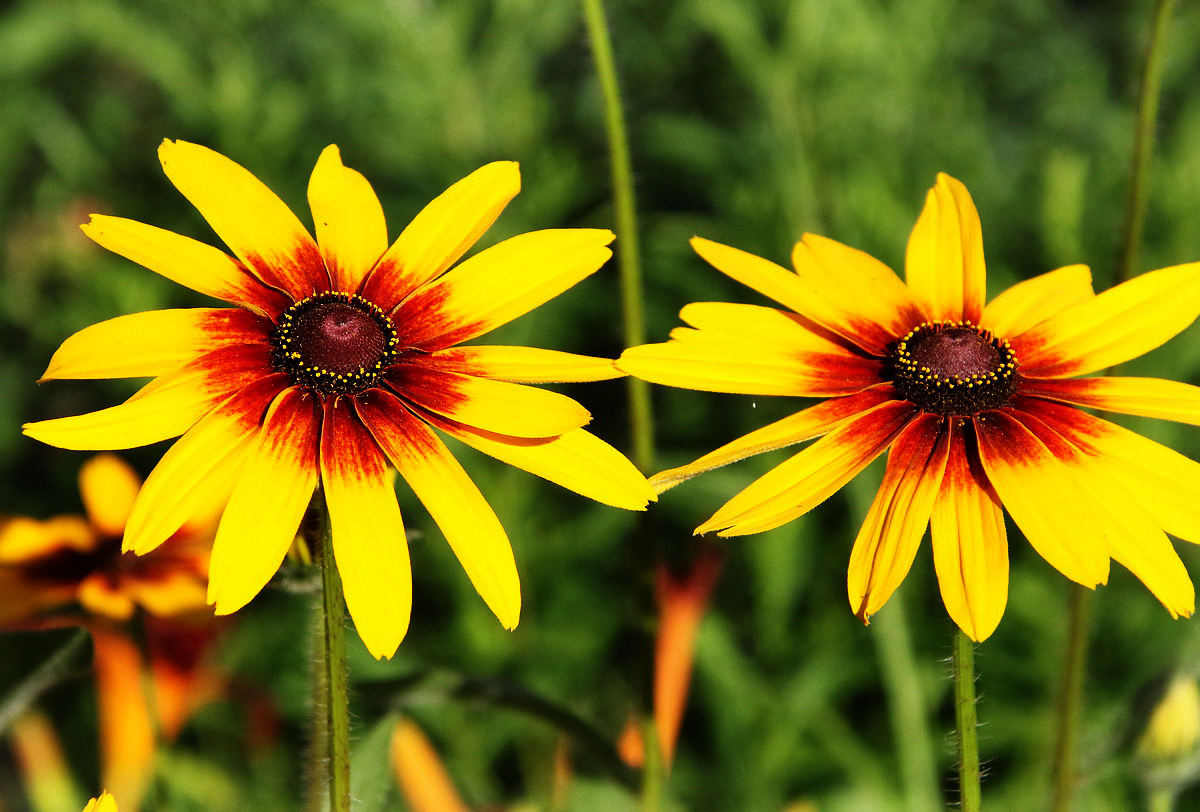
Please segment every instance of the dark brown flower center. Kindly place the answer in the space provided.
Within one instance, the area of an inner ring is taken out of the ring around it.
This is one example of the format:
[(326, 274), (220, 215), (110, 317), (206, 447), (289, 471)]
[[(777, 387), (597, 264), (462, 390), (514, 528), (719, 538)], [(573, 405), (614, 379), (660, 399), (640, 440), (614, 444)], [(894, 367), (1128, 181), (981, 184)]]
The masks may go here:
[(1007, 403), (1016, 388), (1017, 361), (1007, 342), (996, 338), (988, 331), (966, 321), (923, 323), (899, 341), (891, 359), (893, 382), (899, 395), (928, 412), (944, 415), (971, 415), (987, 409), (999, 408)]
[(324, 396), (339, 394), (356, 394), (376, 384), (383, 370), (395, 359), (398, 337), (391, 320), (378, 306), (358, 296), (344, 293), (331, 292), (314, 295), (297, 303), (281, 314), (273, 339), (276, 368), (290, 375), (296, 384), (307, 386)]

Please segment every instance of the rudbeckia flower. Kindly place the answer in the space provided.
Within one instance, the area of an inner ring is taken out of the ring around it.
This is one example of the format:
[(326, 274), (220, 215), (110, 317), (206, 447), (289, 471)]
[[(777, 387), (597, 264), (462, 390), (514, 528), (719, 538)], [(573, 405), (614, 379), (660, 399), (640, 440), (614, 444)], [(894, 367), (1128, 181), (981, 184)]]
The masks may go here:
[(816, 235), (805, 235), (793, 251), (794, 272), (740, 250), (695, 237), (691, 245), (712, 266), (789, 309), (725, 303), (690, 303), (669, 342), (630, 348), (617, 363), (623, 370), (648, 381), (705, 391), (826, 398), (821, 402), (740, 438), (688, 464), (651, 478), (659, 493), (699, 473), (756, 454), (819, 438), (738, 493), (695, 531), (735, 537), (776, 528), (810, 511), (888, 450), (884, 479), (851, 551), (847, 588), (852, 609), (864, 622), (884, 604), (909, 571), (926, 526), (930, 526), (935, 567), (947, 612), (967, 635), (979, 642), (994, 632), (1006, 606), (1009, 566), (1003, 507), (1042, 557), (1070, 579), (1090, 588), (1106, 582), (1111, 558), (1133, 571), (1174, 616), (1193, 614), (1194, 588), (1166, 533), (1200, 543), (1200, 464), (1079, 407), (1200, 424), (1200, 388), (1153, 378), (1079, 377), (1139, 356), (1178, 334), (1200, 314), (1200, 263), (1152, 271), (1096, 296), (1086, 266), (1068, 266), (1017, 284), (985, 305), (985, 266), (979, 217), (963, 184), (943, 174), (932, 189), (908, 243), (905, 282), (866, 253)]
[(550, 299), (597, 270), (609, 258), (609, 230), (557, 229), (516, 235), (454, 266), (519, 191), (519, 170), (512, 162), (489, 163), (427, 205), (389, 247), (381, 204), (363, 175), (343, 166), (337, 147), (325, 148), (311, 176), (308, 191), (316, 240), (282, 201), (246, 169), (205, 147), (166, 140), (158, 152), (167, 177), (192, 202), (236, 256), (155, 226), (98, 214), (82, 230), (100, 245), (201, 293), (232, 303), (236, 307), (165, 310), (123, 316), (89, 327), (69, 338), (55, 354), (43, 379), (156, 376), (122, 405), (83, 415), (27, 424), (25, 433), (51, 445), (73, 449), (128, 448), (184, 435), (170, 448), (144, 484), (126, 528), (125, 547), (141, 554), (157, 548), (205, 501), (229, 494), (213, 547), (208, 595), (218, 614), (234, 613), (257, 594), (279, 567), (319, 482), (325, 494), (345, 600), (362, 639), (375, 657), (392, 656), (408, 628), (412, 595), (408, 551), (388, 464), (393, 465), (429, 510), (479, 593), (506, 628), (516, 627), (520, 610), (519, 582), (510, 544), (494, 513), (434, 429), (509, 463), (607, 504), (642, 510), (654, 495), (645, 480), (618, 451), (582, 429), (591, 415), (565, 395), (521, 384), (619, 377), (609, 360), (524, 347), (460, 346)]

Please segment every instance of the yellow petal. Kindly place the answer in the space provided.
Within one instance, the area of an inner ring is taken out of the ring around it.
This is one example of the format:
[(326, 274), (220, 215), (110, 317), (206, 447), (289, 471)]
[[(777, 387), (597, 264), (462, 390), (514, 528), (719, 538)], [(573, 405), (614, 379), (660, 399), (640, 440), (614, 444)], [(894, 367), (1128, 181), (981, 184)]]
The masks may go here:
[(1007, 539), (1002, 509), (978, 463), (969, 458), (963, 432), (957, 432), (954, 437), (943, 481), (930, 518), (930, 525), (934, 564), (943, 601), (950, 617), (968, 637), (977, 642), (988, 639), (998, 625), (1006, 607), (1008, 593), (1009, 565)]
[(399, 306), (393, 319), (402, 329), (402, 341), (429, 351), (448, 347), (492, 330), (524, 314), (560, 294), (599, 269), (612, 254), (607, 246), (615, 237), (610, 231), (599, 229), (554, 229), (518, 235), (478, 253), (412, 295)]
[(501, 461), (604, 504), (631, 510), (644, 510), (656, 497), (645, 478), (627, 458), (609, 444), (582, 429), (573, 430), (556, 437), (535, 439), (506, 436), (431, 417), (435, 426), (466, 444)]
[(102, 535), (111, 538), (121, 537), (140, 487), (140, 480), (132, 467), (114, 454), (101, 454), (87, 460), (80, 469), (79, 480), (81, 495), (90, 522)]
[(111, 450), (137, 447), (176, 437), (188, 430), (218, 402), (257, 378), (272, 374), (267, 347), (252, 345), (218, 349), (152, 381), (121, 405), (81, 415), (26, 424), (21, 428), (26, 435), (52, 446), (74, 450)]
[(122, 316), (89, 326), (68, 338), (53, 355), (41, 381), (60, 379), (91, 379), (159, 376), (206, 352), (237, 342), (264, 341), (269, 337), (262, 327), (267, 324), (245, 311), (228, 308), (197, 308), (153, 311)]
[(424, 208), (403, 231), (370, 274), (364, 287), (364, 296), (389, 311), (411, 293), (443, 272), (461, 257), (493, 223), (508, 203), (520, 191), (520, 175), (517, 163), (504, 161), (487, 164), (453, 185)]
[(624, 373), (618, 370), (611, 359), (587, 356), (532, 347), (472, 345), (448, 348), (428, 355), (430, 364), (449, 371), (518, 383), (586, 382), (612, 379), (622, 377)]
[(809, 289), (809, 298), (816, 297), (835, 305), (841, 312), (839, 333), (849, 336), (847, 329), (863, 339), (869, 338), (869, 345), (854, 340), (873, 352), (886, 351), (889, 344), (929, 317), (913, 294), (890, 268), (864, 252), (815, 234), (806, 234), (793, 250), (793, 261), (797, 274)]
[(337, 145), (330, 145), (322, 152), (310, 179), (308, 197), (314, 220), (318, 244), (336, 291), (356, 292), (367, 274), (387, 249), (387, 232), (383, 209), (369, 182), (358, 172), (343, 166)]
[(281, 393), (271, 405), (256, 439), (247, 453), (245, 462), (225, 510), (214, 543), (210, 565), (208, 600), (216, 605), (216, 613), (222, 616), (237, 611), (254, 598), (276, 572), (293, 541), (318, 479), (318, 440), (320, 420), (310, 396), (301, 388), (290, 388)]
[(424, 408), (461, 423), (483, 430), (524, 437), (550, 437), (581, 427), (591, 420), (590, 413), (574, 400), (556, 392), (507, 382), (431, 369), (425, 366), (410, 365), (393, 367), (388, 374), (388, 383), (406, 399)]
[(412, 606), (412, 578), (407, 541), (393, 483), (382, 452), (354, 411), (349, 398), (330, 398), (326, 403), (321, 442), (321, 475), (333, 533), (334, 554), (349, 612), (368, 651), (379, 660), (393, 656), (408, 630)]
[(103, 247), (137, 263), (179, 284), (206, 295), (244, 306), (257, 313), (274, 317), (291, 302), (283, 292), (267, 286), (221, 250), (179, 234), (124, 218), (93, 214), (89, 223), (80, 226), (86, 235)]
[(906, 277), (909, 289), (934, 320), (967, 320), (978, 324), (983, 313), (986, 294), (986, 280), (981, 228), (978, 213), (967, 189), (961, 182), (940, 172), (934, 187), (928, 192), (925, 206), (910, 237), (906, 257)]
[(1084, 374), (1130, 360), (1158, 347), (1192, 323), (1200, 312), (1200, 262), (1146, 273), (1065, 310), (1010, 341), (1024, 374), (1033, 377), (1064, 377)]
[(511, 546), (503, 528), (485, 499), (442, 442), (427, 425), (415, 417), (396, 399), (378, 391), (377, 397), (359, 398), (356, 404), (360, 416), (393, 464), (424, 505), (444, 535), (475, 588), (506, 629), (514, 629), (519, 621), (521, 603), (520, 584)]
[(1090, 588), (1107, 581), (1109, 558), (1104, 529), (1098, 520), (1096, 503), (1081, 486), (1068, 468), (1045, 444), (1041, 438), (1007, 412), (990, 411), (974, 419), (983, 469), (1003, 504), (1039, 555), (1070, 579)]
[(128, 621), (133, 615), (135, 607), (131, 597), (122, 589), (110, 580), (106, 573), (95, 573), (80, 582), (77, 592), (77, 600), (87, 611), (97, 616), (119, 621)]
[(744, 340), (698, 334), (685, 339), (628, 348), (617, 361), (618, 368), (636, 377), (659, 384), (699, 390), (738, 394), (829, 397), (851, 394), (882, 381), (882, 365), (879, 360), (846, 353), (821, 353), (790, 350), (750, 339)]
[(1070, 265), (1020, 282), (1007, 289), (986, 306), (980, 326), (990, 330), (997, 336), (1012, 339), (1071, 306), (1091, 299), (1094, 295), (1090, 269), (1085, 265)]
[(83, 812), (118, 812), (118, 808), (115, 800), (113, 796), (107, 792), (103, 792), (98, 798), (94, 798), (89, 801)]
[(848, 569), (848, 593), (851, 606), (857, 616), (865, 622), (883, 606), (908, 573), (929, 519), (946, 467), (954, 424), (940, 416), (926, 413), (908, 423), (896, 438), (891, 448), (883, 481), (855, 541)]
[(164, 140), (159, 149), (159, 157), (165, 173), (178, 190), (193, 204), (221, 238), (256, 276), (268, 285), (281, 289), (297, 300), (330, 288), (330, 280), (315, 242), (290, 209), (254, 175), (233, 161), (206, 147), (182, 141)]
[(795, 313), (758, 305), (718, 302), (699, 302), (686, 305), (680, 310), (680, 318), (701, 333), (736, 338), (758, 340), (787, 348), (811, 352), (836, 352), (845, 350), (845, 346), (834, 341), (828, 333), (814, 323)]
[(762, 532), (784, 524), (802, 515), (825, 500), (856, 475), (889, 446), (915, 413), (915, 407), (906, 402), (887, 401), (838, 424), (833, 430), (764, 475), (736, 495), (695, 531), (700, 534), (716, 530), (723, 536), (734, 536)]
[(650, 478), (650, 483), (660, 494), (680, 483), (707, 471), (752, 456), (796, 444), (828, 432), (840, 423), (883, 402), (894, 398), (894, 390), (889, 386), (879, 386), (851, 396), (825, 401), (756, 430), (713, 451), (686, 465), (662, 471)]
[(1099, 377), (1078, 379), (1028, 379), (1022, 381), (1020, 389), (1023, 394), (1052, 399), (1075, 405), (1119, 413), (1151, 417), (1200, 426), (1200, 387), (1175, 381), (1153, 378), (1115, 377)]
[(262, 417), (271, 401), (289, 384), (285, 375), (273, 375), (252, 384), (221, 403), (195, 425), (167, 451), (147, 479), (132, 509), (125, 535), (124, 548), (140, 555), (150, 552), (169, 538), (219, 495), (228, 495), (239, 473), (251, 441), (259, 430)]
[(151, 579), (133, 581), (125, 586), (127, 592), (139, 606), (143, 607), (150, 615), (167, 618), (188, 612), (194, 612), (206, 608), (206, 578), (201, 575), (181, 569), (175, 569)]
[(14, 565), (18, 567), (34, 559), (55, 554), (64, 550), (91, 552), (96, 548), (97, 540), (93, 527), (80, 516), (58, 516), (44, 521), (21, 517), (13, 517), (0, 523), (0, 565)]
[(100, 628), (98, 623), (90, 627), (94, 648), (93, 664), (95, 673), (102, 781), (132, 809), (137, 809), (153, 776), (155, 743), (153, 726), (143, 684), (144, 666), (140, 652), (128, 635)]

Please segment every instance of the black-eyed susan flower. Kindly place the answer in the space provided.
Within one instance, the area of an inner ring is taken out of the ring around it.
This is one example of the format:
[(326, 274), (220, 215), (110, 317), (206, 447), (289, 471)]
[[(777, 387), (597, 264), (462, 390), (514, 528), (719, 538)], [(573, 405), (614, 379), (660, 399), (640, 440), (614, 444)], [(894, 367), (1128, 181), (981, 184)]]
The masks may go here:
[(387, 464), (394, 465), (438, 523), (478, 592), (507, 629), (516, 627), (520, 610), (519, 583), (511, 546), (494, 513), (433, 429), (507, 462), (605, 503), (642, 510), (654, 493), (623, 455), (581, 428), (591, 417), (580, 404), (561, 394), (521, 384), (618, 377), (608, 360), (532, 348), (460, 345), (530, 310), (597, 270), (610, 255), (611, 232), (597, 229), (556, 229), (516, 235), (454, 266), (520, 189), (516, 163), (490, 163), (456, 184), (427, 206), (389, 247), (382, 207), (364, 176), (343, 166), (336, 146), (321, 153), (307, 190), (316, 228), (316, 240), (282, 201), (246, 169), (205, 147), (166, 140), (158, 153), (167, 176), (197, 208), (237, 257), (168, 230), (98, 214), (82, 229), (97, 243), (186, 286), (234, 304), (236, 308), (167, 310), (129, 315), (91, 326), (68, 339), (53, 357), (43, 379), (157, 376), (124, 404), (93, 413), (29, 424), (25, 433), (48, 444), (74, 449), (127, 448), (181, 436), (147, 479), (126, 528), (125, 547), (141, 554), (156, 548), (207, 499), (229, 494), (213, 548), (208, 595), (219, 615), (237, 611), (256, 595), (279, 567), (318, 482), (324, 491), (347, 606), (368, 649), (378, 658), (393, 654), (407, 630), (411, 606), (411, 576), (401, 517)]
[(964, 185), (940, 174), (908, 243), (905, 282), (865, 253), (816, 235), (805, 235), (793, 251), (794, 272), (740, 250), (695, 237), (691, 244), (712, 266), (790, 309), (723, 303), (688, 304), (669, 342), (630, 348), (617, 363), (624, 371), (655, 383), (718, 392), (827, 398), (822, 402), (753, 432), (686, 465), (651, 477), (659, 493), (703, 471), (759, 453), (819, 438), (738, 493), (696, 530), (734, 536), (766, 531), (801, 516), (839, 489), (885, 450), (889, 452), (883, 481), (851, 551), (847, 588), (853, 612), (866, 621), (904, 580), (928, 524), (942, 597), (951, 618), (977, 642), (992, 634), (1005, 609), (1009, 572), (1003, 505), (1038, 553), (1069, 578), (1090, 588), (1106, 582), (1111, 558), (1133, 571), (1175, 616), (1193, 613), (1194, 588), (1166, 533), (1200, 543), (1200, 464), (1077, 406), (1200, 424), (1200, 389), (1168, 380), (1122, 377), (1079, 377), (1144, 354), (1180, 332), (1200, 314), (1200, 263), (1152, 271), (1096, 296), (1088, 267), (1073, 265), (1018, 283), (985, 306), (985, 267), (979, 216)]

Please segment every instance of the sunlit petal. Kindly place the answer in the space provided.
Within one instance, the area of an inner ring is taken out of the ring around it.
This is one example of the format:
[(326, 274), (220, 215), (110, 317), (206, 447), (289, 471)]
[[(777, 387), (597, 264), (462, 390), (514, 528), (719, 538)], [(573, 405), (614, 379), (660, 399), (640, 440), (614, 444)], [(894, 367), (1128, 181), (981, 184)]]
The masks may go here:
[(880, 609), (907, 575), (930, 517), (946, 466), (954, 424), (934, 414), (924, 414), (907, 424), (896, 437), (890, 449), (884, 479), (855, 541), (848, 568), (848, 593), (851, 606), (856, 615), (865, 622)]
[(220, 347), (266, 340), (269, 323), (243, 310), (232, 308), (199, 308), (152, 311), (122, 316), (89, 326), (69, 337), (53, 355), (40, 382), (56, 379), (91, 379), (158, 376), (173, 370), (183, 363)]
[(699, 334), (746, 340), (759, 340), (787, 348), (810, 352), (842, 352), (852, 345), (796, 313), (765, 306), (737, 303), (711, 302), (698, 302), (685, 305), (680, 312), (680, 318), (696, 330), (687, 332), (689, 336)]
[(518, 235), (476, 254), (415, 293), (400, 305), (394, 317), (406, 343), (427, 350), (445, 348), (490, 331), (524, 314), (558, 295), (598, 270), (612, 256), (608, 244), (615, 238), (611, 232), (603, 229), (552, 229)]
[(1200, 387), (1175, 381), (1153, 378), (1110, 377), (1075, 379), (1027, 379), (1022, 381), (1020, 391), (1024, 394), (1061, 401), (1065, 403), (1107, 411), (1176, 421), (1193, 425), (1200, 425)]
[(706, 471), (752, 456), (799, 443), (825, 433), (842, 422), (896, 397), (894, 391), (889, 385), (879, 385), (844, 398), (827, 400), (756, 430), (721, 447), (686, 465), (662, 471), (650, 478), (651, 485), (660, 493)]
[(183, 141), (164, 140), (159, 149), (159, 157), (166, 175), (181, 193), (195, 206), (221, 238), (257, 277), (267, 284), (285, 291), (297, 300), (330, 288), (329, 277), (315, 242), (291, 210), (255, 176), (237, 163), (206, 147)]
[(337, 145), (330, 145), (323, 150), (310, 179), (308, 197), (313, 216), (318, 245), (335, 290), (355, 293), (367, 274), (387, 249), (387, 232), (383, 209), (369, 182), (359, 172), (343, 166)]
[(1011, 338), (1021, 334), (1069, 307), (1090, 299), (1094, 296), (1090, 269), (1085, 265), (1071, 265), (1017, 283), (1000, 294), (986, 306), (980, 326), (1003, 338)]
[(1192, 323), (1200, 312), (1200, 262), (1146, 273), (1062, 311), (1012, 340), (1012, 346), (1021, 363), (1023, 374), (1035, 377), (1063, 377), (1085, 374), (1132, 359), (1160, 346)]
[(1008, 546), (1002, 508), (975, 455), (969, 455), (964, 433), (955, 432), (945, 473), (930, 519), (933, 559), (943, 601), (950, 617), (966, 635), (977, 642), (988, 639), (998, 625), (1007, 605), (1009, 574)]
[(532, 347), (468, 345), (450, 348), (429, 354), (427, 362), (430, 366), (449, 371), (518, 383), (586, 382), (618, 378), (624, 376), (611, 359), (587, 356)]
[(357, 411), (377, 442), (424, 505), (446, 538), (475, 588), (506, 629), (514, 629), (519, 621), (521, 604), (520, 585), (512, 549), (507, 536), (491, 508), (462, 468), (430, 428), (410, 413), (400, 401), (381, 391), (373, 396), (356, 400)]
[(270, 406), (256, 439), (246, 454), (246, 459), (225, 510), (214, 543), (210, 565), (209, 602), (216, 604), (216, 613), (222, 615), (237, 611), (254, 598), (277, 570), (293, 540), (318, 480), (318, 443), (320, 417), (310, 396), (300, 388), (290, 388), (281, 393)]
[(378, 659), (392, 657), (407, 632), (412, 608), (412, 579), (407, 542), (393, 484), (382, 452), (354, 411), (351, 399), (331, 398), (326, 402), (321, 441), (321, 476), (333, 534), (334, 553), (349, 613), (367, 649)]
[(940, 172), (935, 185), (927, 194), (925, 206), (909, 239), (906, 257), (906, 280), (913, 295), (934, 320), (967, 320), (978, 324), (983, 313), (986, 294), (985, 267), (980, 219), (970, 195), (963, 183)]
[(163, 229), (124, 218), (93, 214), (90, 222), (81, 226), (84, 233), (103, 247), (137, 263), (179, 284), (201, 293), (229, 302), (241, 305), (259, 314), (274, 317), (291, 302), (283, 291), (269, 287), (221, 250), (188, 237)]
[(508, 203), (520, 190), (520, 174), (516, 162), (501, 161), (488, 164), (447, 189), (419, 213), (386, 252), (369, 276), (363, 290), (364, 295), (388, 312), (414, 291), (442, 273), (461, 257), (493, 223)]

